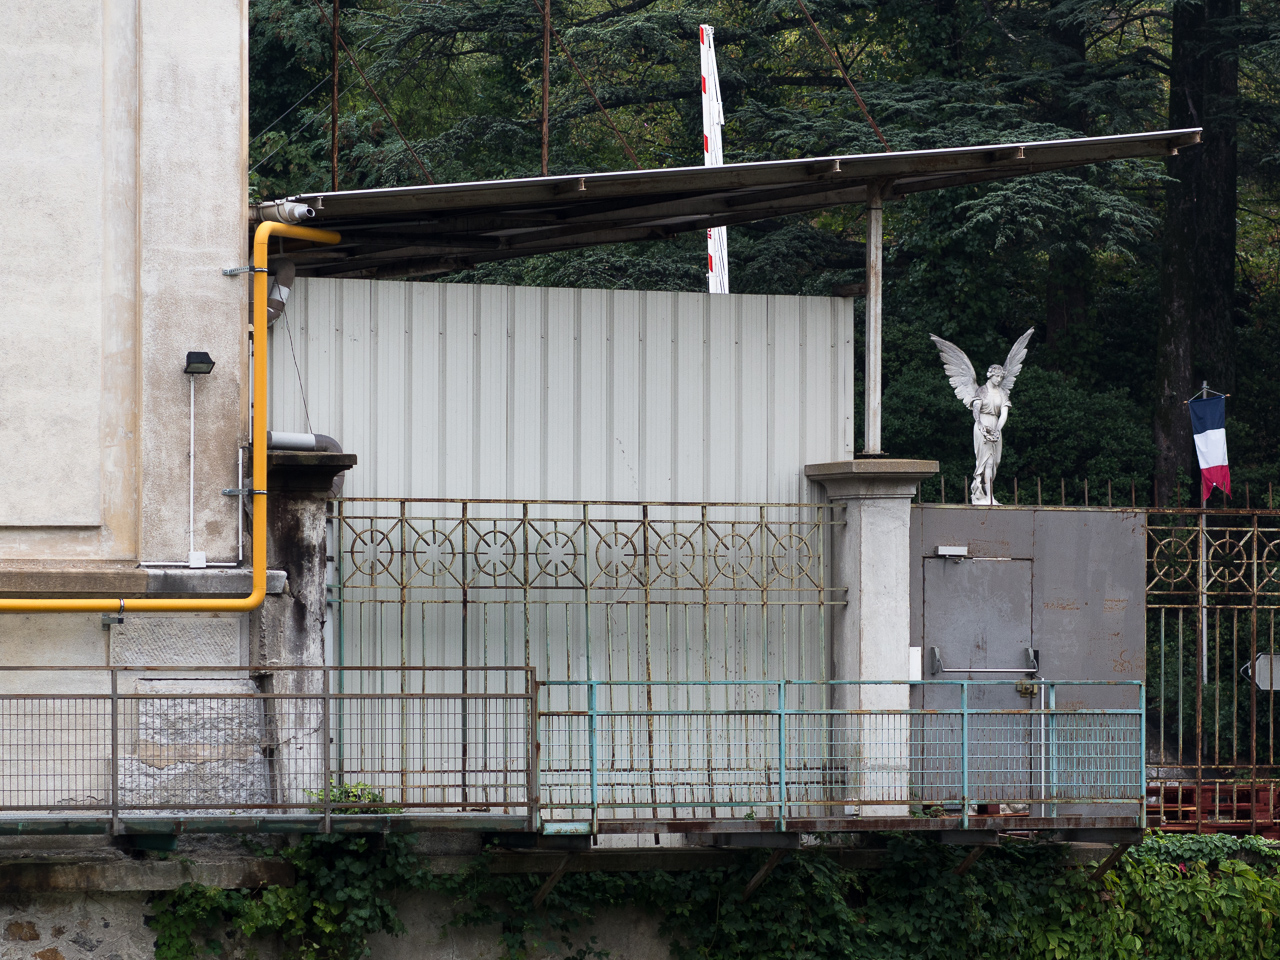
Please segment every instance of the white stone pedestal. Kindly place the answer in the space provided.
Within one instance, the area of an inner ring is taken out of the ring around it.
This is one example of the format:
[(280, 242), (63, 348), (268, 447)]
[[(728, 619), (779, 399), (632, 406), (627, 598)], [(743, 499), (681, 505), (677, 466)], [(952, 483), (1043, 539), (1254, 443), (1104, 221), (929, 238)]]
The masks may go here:
[[(938, 472), (936, 461), (872, 458), (806, 466), (806, 477), (823, 485), (832, 503), (846, 503), (846, 524), (834, 534), (832, 584), (847, 588), (847, 605), (832, 616), (832, 680), (891, 681), (880, 685), (835, 685), (832, 698), (833, 710), (908, 710), (909, 704), (910, 610), (910, 504), (920, 481)], [(847, 751), (852, 783), (847, 813), (883, 817), (908, 815), (911, 717), (901, 714), (849, 714), (833, 727), (832, 751)]]

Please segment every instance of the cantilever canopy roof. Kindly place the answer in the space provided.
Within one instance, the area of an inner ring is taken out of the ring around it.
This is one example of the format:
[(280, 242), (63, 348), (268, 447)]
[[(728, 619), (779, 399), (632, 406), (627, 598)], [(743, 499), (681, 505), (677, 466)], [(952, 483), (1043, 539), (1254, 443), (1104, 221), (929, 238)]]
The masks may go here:
[(318, 246), (296, 241), (273, 244), (274, 252), (293, 258), (301, 276), (377, 278), (428, 274), (468, 267), (483, 262), (617, 242), (665, 238), (683, 232), (754, 221), (866, 201), (870, 189), (889, 199), (912, 193), (1120, 159), (1167, 156), (1200, 140), (1199, 128), (1129, 135), (701, 167), (676, 168), (308, 194), (288, 198), (315, 211), (308, 225), (341, 231), (343, 241), (335, 246)]

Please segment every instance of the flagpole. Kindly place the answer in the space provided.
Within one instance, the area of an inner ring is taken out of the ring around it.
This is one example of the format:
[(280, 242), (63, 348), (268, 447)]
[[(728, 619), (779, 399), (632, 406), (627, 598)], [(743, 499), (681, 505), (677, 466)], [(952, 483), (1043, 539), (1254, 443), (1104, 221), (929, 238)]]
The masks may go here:
[[(1202, 477), (1202, 508), (1199, 518), (1199, 554), (1198, 571), (1200, 611), (1201, 671), (1200, 682), (1202, 686), (1207, 682), (1209, 671), (1207, 605), (1207, 531), (1206, 527), (1207, 497), (1204, 491), (1204, 481)], [(1197, 399), (1207, 399), (1211, 392), (1207, 382), (1202, 380), (1202, 386)]]
[[(704, 24), (699, 26), (700, 36), (701, 84), (704, 142), (704, 166), (723, 166), (722, 130), (725, 122), (719, 82), (712, 26)], [(729, 293), (727, 246), (727, 226), (707, 228), (708, 254), (708, 280), (710, 293)]]
[(1201, 643), (1201, 684), (1206, 683), (1209, 673), (1207, 607), (1206, 526), (1207, 498), (1202, 497), (1202, 508), (1199, 525), (1199, 577), (1200, 599)]

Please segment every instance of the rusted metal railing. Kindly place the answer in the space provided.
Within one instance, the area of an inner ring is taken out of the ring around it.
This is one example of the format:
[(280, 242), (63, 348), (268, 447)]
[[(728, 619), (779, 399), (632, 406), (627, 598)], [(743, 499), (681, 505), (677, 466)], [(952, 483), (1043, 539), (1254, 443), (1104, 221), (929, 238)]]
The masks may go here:
[(529, 771), (535, 756), (535, 685), (531, 670), (516, 668), (279, 668), (187, 667), (0, 667), (0, 832), (83, 832), (94, 827), (121, 833), (122, 823), (147, 823), (151, 832), (210, 829), (335, 829), (334, 821), (393, 815), (458, 817), (484, 813), (497, 822), (531, 825), (537, 809)]

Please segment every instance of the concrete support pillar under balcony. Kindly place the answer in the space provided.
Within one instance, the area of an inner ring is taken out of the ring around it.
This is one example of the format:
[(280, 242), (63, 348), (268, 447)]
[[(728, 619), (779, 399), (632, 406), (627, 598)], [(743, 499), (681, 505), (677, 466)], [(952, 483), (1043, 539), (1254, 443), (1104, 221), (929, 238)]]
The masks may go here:
[(271, 450), (268, 454), (268, 561), (273, 567), (286, 570), (288, 587), (282, 595), (271, 598), (256, 612), (252, 658), (265, 692), (282, 696), (267, 700), (271, 711), (267, 741), (272, 744), (272, 802), (306, 805), (320, 795), (325, 783), (324, 694), (325, 679), (322, 671), (290, 669), (325, 667), (326, 579), (327, 562), (326, 523), (328, 500), (340, 490), (340, 474), (356, 464), (354, 454)]
[[(920, 481), (938, 472), (938, 462), (875, 458), (808, 465), (805, 476), (824, 486), (830, 502), (846, 504), (845, 525), (834, 530), (832, 584), (847, 589), (847, 604), (834, 612), (831, 640), (831, 678), (836, 681), (894, 681), (881, 685), (838, 685), (833, 689), (832, 708), (855, 710), (907, 710), (909, 700), (910, 658), (910, 504)], [(834, 735), (832, 753), (847, 749), (851, 776), (849, 813), (870, 816), (903, 816), (907, 814), (910, 723), (906, 715), (850, 715)]]

